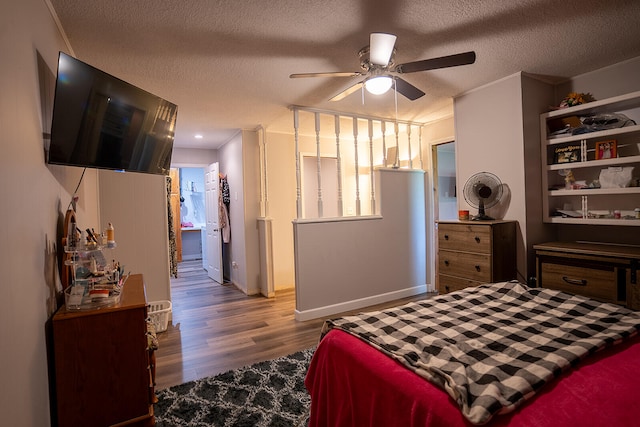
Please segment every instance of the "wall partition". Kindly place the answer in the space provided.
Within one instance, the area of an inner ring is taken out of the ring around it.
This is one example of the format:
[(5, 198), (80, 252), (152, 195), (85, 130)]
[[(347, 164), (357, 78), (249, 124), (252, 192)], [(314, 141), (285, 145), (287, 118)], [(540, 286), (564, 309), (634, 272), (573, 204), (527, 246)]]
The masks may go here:
[(425, 292), (427, 288), (428, 266), (426, 218), (427, 182), (422, 155), (422, 123), (417, 123), (292, 106), (296, 179), (296, 217), (293, 221), (296, 303), (296, 319), (301, 320), (325, 316)]

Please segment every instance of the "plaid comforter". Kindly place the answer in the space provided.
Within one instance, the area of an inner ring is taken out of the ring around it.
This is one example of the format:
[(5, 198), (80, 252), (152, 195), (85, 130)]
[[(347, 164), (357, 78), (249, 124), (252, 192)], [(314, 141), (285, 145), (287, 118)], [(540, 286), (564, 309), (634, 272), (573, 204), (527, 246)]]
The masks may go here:
[(536, 393), (542, 386), (590, 354), (633, 335), (640, 329), (640, 314), (616, 305), (598, 302), (587, 298), (541, 288), (528, 288), (516, 282), (505, 282), (472, 288), (386, 310), (344, 317), (324, 322), (323, 335), (331, 328), (339, 329), (356, 336), (392, 357), (419, 375), (441, 387), (457, 402), (466, 418), (474, 424), (485, 424), (494, 414), (510, 412)]

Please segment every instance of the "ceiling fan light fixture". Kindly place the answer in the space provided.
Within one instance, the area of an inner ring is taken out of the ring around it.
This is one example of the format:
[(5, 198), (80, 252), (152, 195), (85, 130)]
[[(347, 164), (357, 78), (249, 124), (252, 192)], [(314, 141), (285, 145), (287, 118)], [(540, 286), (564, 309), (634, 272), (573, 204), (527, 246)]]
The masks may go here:
[(376, 95), (380, 95), (385, 93), (392, 87), (393, 79), (389, 76), (378, 76), (366, 80), (364, 84), (367, 91), (372, 94)]
[(396, 39), (395, 35), (383, 33), (372, 33), (370, 36), (370, 54), (369, 54), (371, 63), (376, 65), (385, 66), (388, 64), (394, 48)]

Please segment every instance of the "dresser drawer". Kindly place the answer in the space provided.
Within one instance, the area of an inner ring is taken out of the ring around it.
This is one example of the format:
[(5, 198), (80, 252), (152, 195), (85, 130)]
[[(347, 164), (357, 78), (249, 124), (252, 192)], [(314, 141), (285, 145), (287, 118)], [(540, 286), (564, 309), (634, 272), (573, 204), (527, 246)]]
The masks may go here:
[(468, 287), (475, 287), (483, 283), (476, 281), (464, 278), (449, 276), (445, 274), (438, 274), (438, 292), (442, 295), (451, 292), (467, 288)]
[(490, 255), (462, 252), (455, 252), (444, 250), (439, 251), (438, 273), (465, 278), (484, 283), (490, 282), (492, 277), (491, 272), (491, 259)]
[(439, 224), (438, 231), (438, 244), (440, 250), (456, 250), (470, 252), (491, 253), (491, 228), (488, 226), (465, 224)]
[(617, 298), (617, 281), (615, 269), (606, 267), (596, 268), (553, 263), (554, 262), (543, 262), (541, 265), (541, 282), (543, 287), (581, 295), (600, 300), (612, 302), (616, 302)]

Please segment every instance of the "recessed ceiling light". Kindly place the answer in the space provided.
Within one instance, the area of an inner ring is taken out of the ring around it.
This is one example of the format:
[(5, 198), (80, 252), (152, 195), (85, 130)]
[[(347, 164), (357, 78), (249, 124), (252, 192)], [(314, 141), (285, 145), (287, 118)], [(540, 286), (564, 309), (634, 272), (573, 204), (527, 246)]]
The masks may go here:
[(204, 136), (200, 134), (196, 134), (195, 137), (197, 139), (202, 139), (203, 137)]

